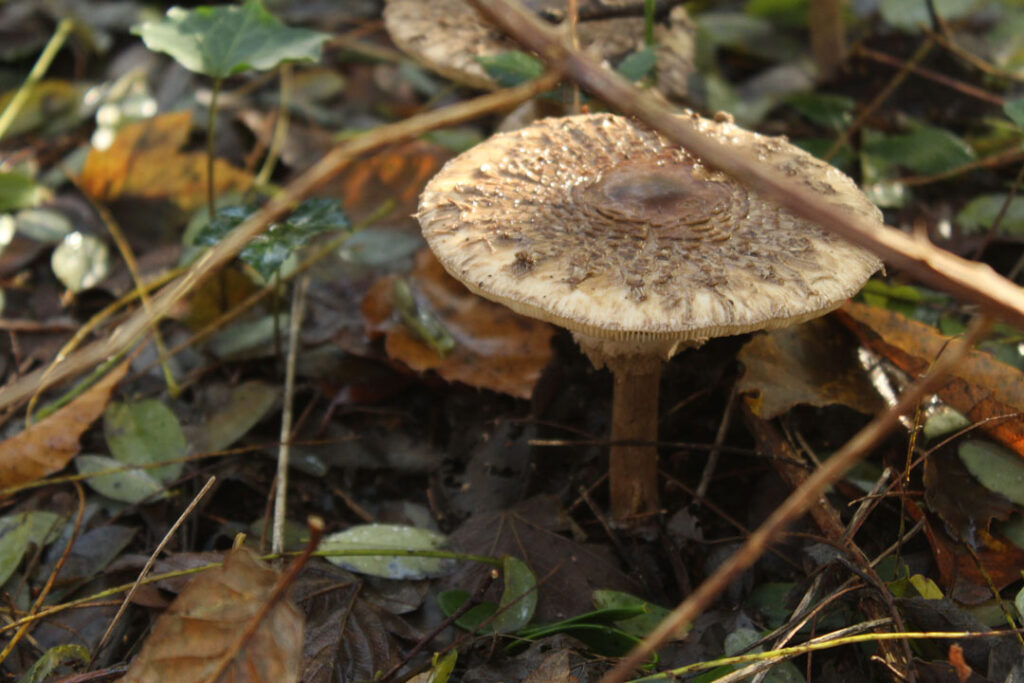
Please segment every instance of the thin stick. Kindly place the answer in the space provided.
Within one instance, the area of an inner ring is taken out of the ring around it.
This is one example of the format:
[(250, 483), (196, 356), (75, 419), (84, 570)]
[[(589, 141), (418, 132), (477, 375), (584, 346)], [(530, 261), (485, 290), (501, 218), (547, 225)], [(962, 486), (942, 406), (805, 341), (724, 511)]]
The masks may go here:
[(292, 424), (296, 361), (299, 344), (299, 333), (303, 316), (309, 277), (305, 275), (294, 288), (289, 331), (289, 346), (286, 367), (285, 383), (276, 482), (272, 542), (271, 551), (276, 554), (283, 552), (286, 511), (287, 487)]
[(216, 480), (216, 476), (211, 476), (203, 487), (195, 496), (167, 532), (149, 558), (130, 589), (124, 598), (118, 610), (94, 650), (90, 664), (93, 662), (106, 643), (115, 626), (126, 610), (138, 588), (155, 563), (157, 558), (181, 525), (190, 515), (201, 500), (211, 488)]
[[(870, 450), (879, 444), (892, 429), (899, 425), (899, 416), (913, 410), (917, 404), (969, 350), (988, 328), (991, 320), (981, 315), (971, 325), (965, 337), (954, 340), (935, 362), (930, 371), (907, 389), (895, 406), (875, 418), (855, 435), (788, 497), (748, 539), (741, 548), (724, 563), (685, 600), (638, 646), (601, 679), (600, 683), (620, 683), (628, 678), (630, 672), (645, 661), (651, 652), (673, 635), (682, 624), (691, 623), (701, 613), (744, 571), (751, 566), (791, 523), (813, 506), (828, 487), (837, 481)], [(880, 638), (891, 634), (872, 634)]]
[(327, 183), (354, 159), (375, 149), (417, 136), (429, 130), (449, 126), (497, 111), (511, 108), (537, 94), (551, 89), (561, 78), (560, 72), (552, 71), (532, 81), (440, 109), (422, 113), (392, 124), (382, 126), (339, 144), (260, 209), (245, 220), (214, 247), (197, 260), (189, 271), (153, 299), (152, 312), (138, 311), (106, 338), (89, 344), (51, 370), (44, 380), (41, 370), (26, 375), (10, 386), (0, 390), (0, 409), (20, 403), (37, 390), (41, 390), (88, 370), (117, 350), (129, 347), (152, 323), (152, 318), (165, 316), (173, 306), (203, 281), (233, 258), (254, 237), (262, 232), (270, 223), (281, 218), (299, 202)]
[(47, 71), (72, 30), (74, 23), (73, 19), (66, 17), (59, 22), (53, 34), (36, 61), (25, 80), (0, 116), (0, 140), (4, 137), (14, 122), (30, 96), (35, 85), (40, 82)]

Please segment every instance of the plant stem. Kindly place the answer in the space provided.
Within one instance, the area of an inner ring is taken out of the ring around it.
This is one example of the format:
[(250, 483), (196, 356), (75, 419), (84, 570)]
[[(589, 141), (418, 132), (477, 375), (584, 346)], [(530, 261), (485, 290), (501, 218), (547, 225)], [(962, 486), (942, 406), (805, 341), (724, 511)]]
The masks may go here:
[(643, 360), (639, 366), (631, 362), (614, 363), (613, 368), (614, 380), (609, 478), (612, 520), (615, 524), (624, 527), (636, 527), (659, 510), (657, 467), (658, 398), (661, 370), (660, 360), (652, 363)]
[(0, 116), (0, 140), (4, 137), (29, 98), (35, 85), (42, 79), (73, 28), (74, 22), (71, 18), (64, 18), (58, 24), (53, 34), (36, 61), (25, 80)]
[(214, 155), (216, 108), (218, 97), (223, 83), (222, 79), (218, 78), (214, 82), (209, 107), (206, 148), (207, 160), (207, 190), (208, 220), (213, 221), (215, 214)]

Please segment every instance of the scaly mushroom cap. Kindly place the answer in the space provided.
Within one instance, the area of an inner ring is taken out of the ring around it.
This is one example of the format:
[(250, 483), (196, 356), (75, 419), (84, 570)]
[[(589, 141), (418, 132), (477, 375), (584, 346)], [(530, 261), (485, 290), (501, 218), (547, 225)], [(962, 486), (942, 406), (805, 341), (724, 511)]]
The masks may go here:
[[(484, 19), (467, 0), (387, 0), (383, 16), (387, 31), (397, 46), (428, 68), (454, 81), (482, 89), (494, 89), (498, 85), (476, 59), (520, 48)], [(613, 63), (644, 46), (645, 22), (642, 16), (617, 16), (599, 19), (600, 10), (612, 14), (630, 8), (643, 8), (642, 0), (601, 0), (592, 7), (581, 1), (578, 35), (581, 45)], [(687, 79), (694, 71), (694, 27), (683, 7), (672, 9), (667, 25), (656, 25), (656, 53), (659, 87), (667, 96), (680, 97), (686, 95)], [(566, 0), (529, 0), (525, 4), (539, 14), (552, 18), (564, 16)]]
[[(496, 135), (448, 162), (421, 194), (418, 217), (429, 245), (448, 271), (474, 291), (524, 314), (571, 329), (596, 364), (618, 356), (672, 355), (680, 343), (788, 325), (824, 314), (855, 293), (881, 263), (873, 256), (768, 201), (655, 132), (617, 115), (595, 114), (542, 120), (524, 129)], [(879, 221), (880, 213), (846, 175), (781, 139), (745, 131), (727, 120), (709, 120), (689, 113), (699, 130), (723, 143), (742, 148), (845, 209)]]

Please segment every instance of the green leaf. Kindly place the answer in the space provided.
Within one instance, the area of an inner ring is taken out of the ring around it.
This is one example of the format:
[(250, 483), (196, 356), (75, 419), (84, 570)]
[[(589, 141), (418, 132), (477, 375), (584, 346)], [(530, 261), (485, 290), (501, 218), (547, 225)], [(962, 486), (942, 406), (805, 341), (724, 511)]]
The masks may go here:
[(54, 540), (58, 532), (57, 527), (61, 517), (53, 512), (39, 511), (28, 511), (10, 515), (0, 518), (0, 586), (7, 582), (18, 566), (29, 544), (44, 545)]
[(383, 554), (372, 556), (355, 556), (333, 555), (325, 557), (329, 562), (354, 572), (393, 579), (411, 579), (416, 580), (444, 575), (451, 570), (453, 563), (448, 559), (390, 554), (396, 551), (424, 551), (437, 550), (445, 540), (445, 536), (430, 530), (405, 525), (387, 524), (367, 524), (355, 526), (343, 531), (325, 537), (320, 546), (320, 551), (339, 552), (358, 550), (381, 550)]
[[(187, 452), (186, 440), (176, 416), (168, 407), (158, 400), (150, 399), (129, 403), (112, 402), (104, 413), (104, 431), (108, 447), (114, 458), (122, 463), (142, 465), (183, 458)], [(147, 470), (153, 478), (166, 484), (178, 478), (183, 468), (182, 461)]]
[(80, 644), (72, 643), (59, 645), (50, 648), (18, 679), (17, 683), (41, 683), (45, 680), (60, 666), (76, 662), (87, 665), (91, 658), (90, 651)]
[(248, 0), (242, 5), (201, 6), (191, 10), (175, 7), (170, 8), (162, 20), (146, 22), (131, 29), (133, 33), (140, 36), (150, 50), (167, 53), (188, 70), (219, 79), (247, 69), (270, 70), (285, 61), (316, 61), (320, 59), (322, 45), (330, 36), (324, 33), (285, 26), (266, 10), (259, 0)]
[(630, 54), (623, 59), (615, 69), (618, 73), (631, 82), (637, 82), (642, 80), (652, 73), (656, 64), (656, 57), (654, 49), (649, 46)]
[(431, 669), (427, 678), (426, 683), (448, 683), (457, 661), (458, 655), (458, 649), (453, 649), (442, 655), (439, 653), (434, 653), (431, 664)]
[[(495, 602), (484, 601), (472, 607), (455, 621), (456, 625), (465, 630), (474, 632), (481, 628), (482, 623), (490, 618), (497, 612), (498, 606)], [(464, 603), (470, 599), (470, 594), (466, 591), (457, 589), (440, 592), (437, 597), (438, 604), (445, 616), (452, 616)]]
[(974, 160), (976, 156), (973, 149), (963, 140), (949, 131), (941, 128), (916, 123), (909, 133), (898, 135), (885, 135), (875, 131), (873, 136), (865, 136), (863, 147), (865, 153), (884, 160), (893, 165), (902, 166), (920, 174), (935, 174), (960, 166)]
[(392, 297), (396, 311), (404, 324), (421, 340), (439, 355), (443, 357), (453, 349), (456, 343), (454, 338), (433, 310), (421, 302), (415, 299), (407, 282), (402, 278), (397, 278), (394, 282), (392, 290)]
[(500, 633), (512, 632), (523, 628), (531, 621), (537, 605), (537, 587), (536, 578), (532, 571), (523, 561), (511, 556), (503, 557), (502, 573), (504, 580), (504, 589), (499, 604), (499, 612), (492, 623), (494, 630)]
[[(268, 230), (254, 238), (239, 254), (239, 258), (252, 267), (267, 282), (287, 259), (317, 234), (331, 230), (349, 229), (351, 225), (347, 215), (337, 200), (324, 198), (313, 198), (305, 201), (282, 222), (271, 225)], [(217, 243), (228, 233), (250, 216), (258, 208), (251, 205), (236, 205), (219, 209), (213, 220), (197, 233), (194, 243), (198, 245), (212, 245)]]
[(75, 457), (75, 464), (79, 473), (87, 477), (85, 481), (93, 489), (102, 495), (117, 501), (133, 504), (145, 501), (154, 501), (165, 496), (164, 485), (144, 470), (128, 469), (97, 476), (90, 476), (97, 472), (125, 467), (125, 463), (105, 456), (81, 454)]
[(627, 593), (613, 590), (595, 590), (593, 594), (594, 607), (603, 608), (633, 609), (639, 612), (635, 615), (615, 620), (617, 627), (629, 634), (643, 638), (656, 628), (670, 613), (666, 608), (659, 606)]
[(36, 183), (30, 174), (19, 170), (14, 170), (7, 172), (0, 172), (0, 212), (5, 212), (28, 206), (34, 206), (50, 195), (49, 191)]
[(620, 657), (625, 655), (641, 642), (641, 638), (609, 625), (581, 623), (569, 624), (559, 623), (540, 628), (531, 633), (530, 638), (537, 639), (556, 634), (565, 634), (573, 637), (582, 642), (594, 653), (602, 656), (613, 657)]
[(855, 100), (845, 96), (812, 92), (790, 94), (783, 101), (813, 123), (821, 127), (836, 131), (845, 129), (852, 121), (854, 108), (856, 104)]
[[(970, 233), (987, 232), (993, 225), (1009, 196), (1004, 193), (992, 193), (978, 196), (972, 200), (957, 214), (956, 221), (963, 231)], [(1024, 196), (1017, 195), (1011, 200), (998, 226), (997, 234), (1016, 235), (1024, 235)]]
[[(888, 25), (910, 32), (917, 32), (920, 25), (932, 26), (927, 4), (921, 0), (886, 0), (878, 3), (878, 8), (882, 18)], [(976, 0), (934, 0), (934, 6), (937, 13), (946, 20), (956, 19), (965, 15), (977, 4)]]
[(960, 443), (958, 447), (958, 455), (971, 474), (984, 486), (991, 491), (1002, 495), (1018, 505), (1024, 505), (1024, 458), (992, 442), (977, 440), (968, 440)]
[(1019, 97), (1005, 101), (1003, 109), (1005, 114), (1020, 128), (1024, 128), (1024, 97)]
[(519, 51), (509, 51), (493, 55), (476, 57), (476, 59), (492, 78), (502, 87), (510, 87), (538, 77), (544, 72), (544, 63), (529, 54)]

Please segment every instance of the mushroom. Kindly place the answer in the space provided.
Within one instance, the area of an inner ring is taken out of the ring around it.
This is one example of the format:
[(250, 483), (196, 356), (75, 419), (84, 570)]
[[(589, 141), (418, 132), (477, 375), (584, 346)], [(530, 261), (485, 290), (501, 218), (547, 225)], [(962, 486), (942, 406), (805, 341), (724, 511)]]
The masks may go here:
[[(662, 363), (681, 349), (715, 337), (786, 326), (826, 314), (857, 291), (881, 263), (872, 255), (773, 204), (657, 133), (626, 118), (607, 113), (544, 119), (517, 131), (497, 134), (448, 162), (422, 191), (418, 216), (425, 238), (444, 267), (472, 291), (521, 313), (567, 328), (596, 367), (607, 366), (614, 376), (609, 478), (612, 520), (624, 527), (658, 511), (657, 460), (658, 388)], [(741, 148), (849, 211), (878, 220), (881, 214), (846, 175), (780, 138), (763, 136), (735, 126), (727, 114), (708, 119), (687, 113), (698, 130), (722, 143)]]
[[(428, 68), (458, 83), (481, 89), (494, 89), (499, 86), (477, 59), (519, 49), (517, 45), (484, 19), (467, 0), (387, 0), (383, 15), (386, 29), (398, 47)], [(645, 21), (642, 15), (644, 0), (580, 0), (578, 33), (581, 44), (613, 63), (644, 47)], [(655, 26), (656, 57), (658, 88), (668, 97), (681, 98), (686, 95), (688, 78), (694, 71), (695, 27), (682, 5), (669, 11), (667, 24)], [(566, 0), (531, 0), (526, 4), (548, 20), (560, 21), (566, 14)]]

